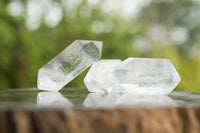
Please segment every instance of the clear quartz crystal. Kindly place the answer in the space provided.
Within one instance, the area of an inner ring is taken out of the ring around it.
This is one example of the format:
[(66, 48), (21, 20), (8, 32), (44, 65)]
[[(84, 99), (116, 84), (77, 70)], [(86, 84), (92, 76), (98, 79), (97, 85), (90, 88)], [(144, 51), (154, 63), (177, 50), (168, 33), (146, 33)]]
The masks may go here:
[(112, 71), (113, 68), (121, 63), (121, 60), (101, 60), (99, 61), (94, 63), (87, 74), (84, 80), (85, 85), (86, 85), (88, 90), (91, 92), (110, 92), (117, 89), (111, 78), (110, 71)]
[(146, 58), (128, 58), (119, 65), (111, 72), (113, 77), (114, 83), (118, 85), (122, 92), (126, 91), (125, 92), (130, 94), (149, 95), (157, 95), (168, 94), (177, 86), (181, 79), (178, 73), (172, 64), (169, 59)]
[(54, 58), (41, 68), (40, 69), (38, 73), (38, 79), (37, 83), (39, 89), (44, 90), (54, 91), (58, 91), (77, 76), (91, 65), (101, 57), (102, 45), (103, 45), (101, 41), (96, 41), (80, 40), (76, 40), (66, 48)]

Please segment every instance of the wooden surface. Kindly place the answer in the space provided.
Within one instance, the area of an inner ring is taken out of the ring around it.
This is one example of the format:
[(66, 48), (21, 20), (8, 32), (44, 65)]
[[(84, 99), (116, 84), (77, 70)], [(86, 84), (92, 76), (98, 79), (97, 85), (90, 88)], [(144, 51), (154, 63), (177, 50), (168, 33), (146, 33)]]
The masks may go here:
[[(55, 106), (55, 101), (49, 103), (44, 106), (37, 106), (38, 100), (38, 91), (33, 89), (34, 90), (19, 90), (11, 91), (11, 90), (0, 92), (0, 96), (1, 100), (0, 105), (0, 133), (71, 133), (200, 133), (200, 121), (199, 94), (175, 93), (171, 94), (170, 98), (172, 99), (173, 103), (172, 105), (167, 104), (158, 102), (160, 104), (155, 104), (155, 100), (147, 102), (152, 106), (146, 106), (147, 104), (143, 98), (141, 103), (137, 98), (137, 104), (133, 101), (126, 105), (126, 101), (122, 106), (122, 102), (116, 106), (104, 106), (101, 103), (101, 106), (89, 107), (85, 107), (84, 101), (88, 100), (88, 94), (84, 91), (78, 91), (78, 93), (71, 90), (71, 94), (64, 92), (63, 99), (56, 101), (56, 105), (61, 102), (64, 105)], [(108, 100), (107, 103), (113, 103)], [(86, 97), (82, 95), (86, 93)], [(102, 98), (106, 100), (106, 97)], [(143, 106), (142, 103), (146, 103)]]
[(57, 109), (33, 110), (21, 109), (13, 111), (9, 110), (1, 110), (0, 115), (0, 132), (3, 133), (39, 133), (37, 132), (44, 133), (100, 133), (200, 133), (200, 108), (189, 108), (143, 108), (109, 109)]

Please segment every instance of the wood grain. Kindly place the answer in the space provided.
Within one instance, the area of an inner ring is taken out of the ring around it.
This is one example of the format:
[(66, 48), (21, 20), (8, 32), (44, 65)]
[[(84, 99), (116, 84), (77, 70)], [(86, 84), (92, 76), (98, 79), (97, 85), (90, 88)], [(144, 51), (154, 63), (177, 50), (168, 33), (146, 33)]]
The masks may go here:
[(82, 108), (78, 109), (74, 108), (62, 109), (6, 109), (0, 110), (0, 133), (200, 133), (200, 108), (196, 107), (172, 107), (170, 108), (127, 108), (105, 109), (90, 109)]

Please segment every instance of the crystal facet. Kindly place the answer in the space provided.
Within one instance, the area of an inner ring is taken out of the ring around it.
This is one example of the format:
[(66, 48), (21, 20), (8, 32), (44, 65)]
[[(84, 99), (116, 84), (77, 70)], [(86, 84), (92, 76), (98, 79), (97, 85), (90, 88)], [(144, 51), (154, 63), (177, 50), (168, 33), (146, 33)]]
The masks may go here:
[(113, 79), (115, 84), (119, 85), (120, 89), (130, 94), (152, 95), (158, 95), (167, 94), (169, 93), (177, 86), (181, 79), (178, 73), (172, 64), (169, 59), (146, 58), (129, 58), (124, 61), (118, 66), (114, 68), (114, 70), (110, 73), (112, 73)]
[(121, 63), (121, 60), (101, 60), (99, 61), (94, 63), (87, 74), (84, 80), (85, 84), (90, 92), (110, 92), (114, 89), (112, 88), (116, 89), (116, 87), (111, 78), (111, 75), (110, 75), (113, 68)]
[(101, 57), (102, 46), (102, 42), (100, 41), (77, 40), (76, 40), (73, 43), (66, 48), (54, 58), (41, 68), (40, 69), (38, 73), (38, 79), (37, 83), (39, 89), (43, 90), (58, 91), (82, 72)]

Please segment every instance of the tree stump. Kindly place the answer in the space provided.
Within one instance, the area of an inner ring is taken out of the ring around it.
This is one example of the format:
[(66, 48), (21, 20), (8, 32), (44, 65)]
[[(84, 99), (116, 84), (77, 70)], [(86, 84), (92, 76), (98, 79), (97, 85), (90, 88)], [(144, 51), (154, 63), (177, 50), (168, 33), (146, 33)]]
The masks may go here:
[[(0, 91), (0, 133), (74, 133), (200, 133), (200, 110), (199, 105), (200, 98), (199, 94), (176, 92), (172, 93), (170, 97), (176, 104), (164, 106), (152, 104), (151, 101), (143, 106), (132, 104), (134, 105), (127, 105), (120, 103), (120, 105), (114, 106), (104, 106), (86, 107), (83, 102), (88, 98), (88, 93), (82, 89), (69, 89), (62, 92), (61, 93), (64, 98), (70, 101), (74, 105), (57, 106), (53, 106), (52, 102), (47, 106), (37, 106), (37, 100), (39, 91), (35, 89), (17, 89), (13, 90)], [(161, 104), (165, 105), (165, 101)], [(150, 106), (146, 105), (150, 104)]]

